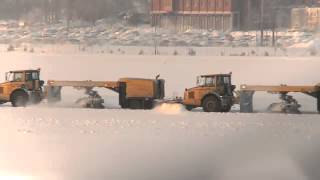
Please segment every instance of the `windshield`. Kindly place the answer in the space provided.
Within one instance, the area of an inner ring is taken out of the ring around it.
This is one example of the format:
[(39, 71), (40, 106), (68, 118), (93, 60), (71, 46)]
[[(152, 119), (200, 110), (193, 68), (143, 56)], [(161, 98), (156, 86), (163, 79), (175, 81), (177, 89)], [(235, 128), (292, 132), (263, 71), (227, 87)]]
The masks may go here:
[(197, 86), (211, 86), (215, 85), (215, 77), (203, 77), (199, 76), (197, 79)]
[(197, 76), (197, 86), (204, 86), (205, 84), (205, 78), (199, 76), (198, 78)]
[(23, 73), (21, 72), (17, 72), (13, 73), (7, 73), (6, 76), (6, 81), (13, 82), (23, 81)]

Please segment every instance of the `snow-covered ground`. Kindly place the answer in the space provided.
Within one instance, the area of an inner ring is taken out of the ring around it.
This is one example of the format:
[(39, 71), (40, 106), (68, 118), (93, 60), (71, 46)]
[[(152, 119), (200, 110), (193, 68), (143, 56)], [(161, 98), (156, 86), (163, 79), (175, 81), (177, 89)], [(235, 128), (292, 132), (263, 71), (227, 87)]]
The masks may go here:
[[(281, 180), (285, 179), (296, 180), (316, 180), (320, 178), (319, 167), (319, 158), (320, 116), (316, 113), (315, 100), (304, 95), (296, 95), (298, 101), (302, 104), (305, 115), (290, 115), (266, 113), (265, 110), (269, 104), (277, 100), (277, 96), (260, 93), (256, 94), (255, 106), (259, 113), (249, 114), (240, 114), (235, 106), (232, 113), (205, 113), (200, 110), (188, 112), (178, 105), (164, 105), (149, 111), (140, 110), (136, 111), (118, 109), (117, 95), (107, 90), (98, 90), (105, 99), (108, 109), (99, 110), (81, 109), (71, 104), (78, 98), (82, 96), (81, 92), (69, 88), (63, 90), (63, 102), (53, 107), (42, 104), (38, 106), (25, 108), (11, 108), (10, 104), (0, 105), (0, 179), (30, 179), (67, 180), (106, 179), (125, 180), (129, 179), (216, 180), (247, 180), (266, 179)], [(166, 80), (167, 97), (182, 95), (185, 88), (194, 86), (196, 77), (201, 74), (233, 72), (233, 83), (239, 87), (240, 84), (266, 84), (311, 85), (319, 83), (319, 72), (320, 62), (318, 58), (306, 57), (233, 57), (207, 56), (170, 56), (90, 54), (68, 54), (1, 52), (0, 79), (4, 79), (4, 72), (15, 69), (42, 68), (42, 80), (116, 80), (121, 77), (135, 77), (152, 78), (159, 74)]]
[(72, 22), (68, 28), (66, 23), (47, 24), (37, 23), (29, 24), (16, 21), (0, 21), (0, 52), (5, 52), (13, 50), (28, 53), (32, 53), (36, 52), (41, 53), (87, 53), (140, 55), (149, 55), (154, 54), (156, 46), (160, 55), (187, 55), (191, 48), (196, 51), (196, 56), (300, 56), (319, 56), (320, 44), (319, 33), (286, 29), (278, 29), (276, 33), (275, 43), (275, 47), (272, 47), (272, 32), (268, 31), (265, 32), (264, 47), (260, 47), (260, 33), (256, 31), (250, 31), (220, 32), (213, 30), (200, 30), (192, 29), (184, 31), (178, 31), (170, 29), (157, 28), (147, 25), (131, 26), (119, 23), (112, 24), (111, 23), (100, 19), (95, 26), (82, 22)]
[(148, 111), (102, 110), (32, 108), (20, 109), (2, 108), (0, 118), (2, 126), (0, 139), (1, 143), (0, 164), (1, 171), (0, 176), (34, 176), (28, 179), (138, 179), (191, 179), (213, 179), (229, 180), (238, 179), (245, 180), (249, 179), (300, 180), (318, 179), (320, 174), (317, 170), (319, 163), (319, 115), (307, 115), (251, 114), (212, 114), (177, 111), (179, 113), (168, 115), (160, 110)]
[[(250, 56), (255, 57), (259, 56), (290, 57), (304, 57), (308, 56), (319, 57), (319, 52), (320, 46), (314, 43), (315, 41), (305, 44), (297, 44), (298, 47), (283, 48), (263, 47), (183, 47), (137, 46), (125, 46), (103, 45), (92, 45), (88, 46), (86, 45), (64, 44), (33, 44), (25, 43), (14, 46), (7, 44), (0, 44), (0, 53), (4, 53), (8, 52), (8, 48), (12, 47), (14, 49), (9, 53), (14, 52), (18, 52), (28, 54), (32, 53), (43, 54), (93, 54), (116, 55), (138, 55), (142, 56), (147, 55), (155, 55), (156, 51), (158, 56)], [(192, 50), (195, 54), (189, 54)]]

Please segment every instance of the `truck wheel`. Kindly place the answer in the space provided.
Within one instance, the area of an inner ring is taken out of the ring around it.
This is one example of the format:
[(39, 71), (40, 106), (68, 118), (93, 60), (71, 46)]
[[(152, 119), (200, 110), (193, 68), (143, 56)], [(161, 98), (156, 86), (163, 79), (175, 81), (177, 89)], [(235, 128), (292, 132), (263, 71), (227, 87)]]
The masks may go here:
[(216, 97), (212, 96), (210, 96), (206, 97), (203, 101), (202, 106), (204, 111), (207, 112), (221, 112), (221, 107), (220, 102)]
[(22, 91), (18, 91), (16, 92), (12, 95), (11, 102), (13, 107), (25, 107), (28, 101), (28, 94)]

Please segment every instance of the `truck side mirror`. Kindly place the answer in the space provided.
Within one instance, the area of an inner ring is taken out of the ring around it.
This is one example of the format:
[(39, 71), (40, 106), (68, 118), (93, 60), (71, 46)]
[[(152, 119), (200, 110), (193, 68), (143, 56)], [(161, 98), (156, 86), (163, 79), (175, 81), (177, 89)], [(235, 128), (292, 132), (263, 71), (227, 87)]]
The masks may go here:
[(236, 88), (236, 87), (237, 86), (233, 85), (231, 87), (233, 92)]
[(41, 88), (44, 84), (44, 81), (42, 79), (40, 82), (40, 83)]

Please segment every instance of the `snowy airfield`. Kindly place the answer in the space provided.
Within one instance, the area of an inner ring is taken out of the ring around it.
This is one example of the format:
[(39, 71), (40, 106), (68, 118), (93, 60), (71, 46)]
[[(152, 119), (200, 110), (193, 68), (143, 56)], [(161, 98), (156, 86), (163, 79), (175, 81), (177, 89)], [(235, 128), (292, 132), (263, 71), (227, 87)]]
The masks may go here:
[[(0, 120), (2, 124), (0, 132), (0, 179), (38, 180), (42, 179), (55, 180), (103, 179), (122, 180), (160, 179), (171, 180), (262, 180), (316, 180), (320, 179), (319, 166), (320, 138), (320, 117), (316, 112), (316, 100), (302, 94), (295, 96), (302, 105), (303, 115), (291, 115), (267, 113), (266, 109), (270, 103), (278, 101), (277, 95), (270, 95), (262, 93), (256, 94), (255, 103), (257, 114), (240, 114), (237, 107), (233, 108), (232, 113), (204, 113), (197, 109), (192, 112), (188, 112), (178, 105), (164, 105), (149, 111), (120, 110), (117, 104), (117, 94), (104, 89), (98, 90), (105, 99), (107, 109), (99, 110), (82, 109), (73, 105), (74, 100), (84, 95), (79, 91), (65, 88), (63, 92), (63, 101), (52, 108), (43, 103), (38, 106), (25, 108), (11, 108), (10, 104), (0, 105)], [(116, 80), (122, 77), (135, 77), (152, 78), (159, 74), (166, 80), (166, 97), (181, 96), (185, 88), (194, 86), (197, 75), (211, 73), (222, 73), (233, 72), (233, 82), (238, 88), (240, 84), (264, 84), (276, 85), (285, 83), (289, 85), (313, 85), (320, 82), (319, 74), (320, 60), (315, 57), (256, 57), (174, 56), (83, 54), (63, 54), (10, 52), (12, 53), (1, 53), (0, 79), (4, 79), (4, 73), (9, 70), (36, 68), (42, 68), (42, 80)]]

